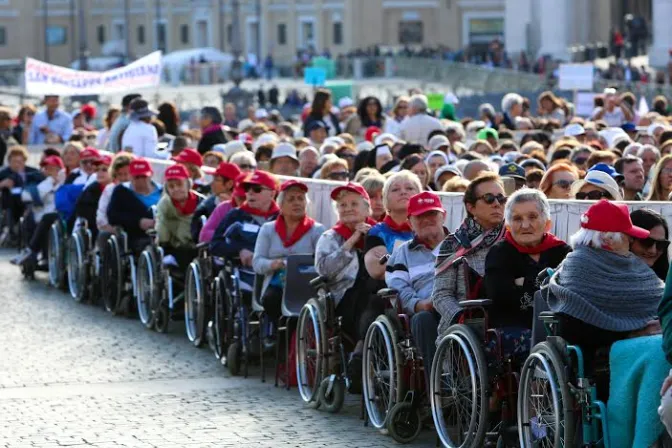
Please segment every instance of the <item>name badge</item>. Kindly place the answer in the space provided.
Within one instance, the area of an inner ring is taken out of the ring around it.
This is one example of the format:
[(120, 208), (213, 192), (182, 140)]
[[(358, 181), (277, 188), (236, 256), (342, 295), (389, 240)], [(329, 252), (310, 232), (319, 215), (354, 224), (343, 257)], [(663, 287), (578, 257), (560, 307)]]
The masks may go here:
[(21, 194), (23, 189), (20, 187), (15, 187), (10, 190), (12, 195), (17, 195)]
[(260, 228), (260, 226), (255, 224), (249, 223), (244, 223), (243, 225), (243, 229), (241, 229), (245, 232), (252, 233), (258, 233)]

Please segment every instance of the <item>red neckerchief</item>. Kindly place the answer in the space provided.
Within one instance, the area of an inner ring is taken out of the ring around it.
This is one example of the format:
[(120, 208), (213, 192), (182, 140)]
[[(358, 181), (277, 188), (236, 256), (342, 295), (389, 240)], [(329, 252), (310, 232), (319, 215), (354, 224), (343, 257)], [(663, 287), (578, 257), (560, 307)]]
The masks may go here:
[(384, 220), (383, 218), (382, 222), (388, 225), (393, 231), (398, 232), (411, 232), (412, 230), (408, 221), (406, 221), (402, 224), (400, 225), (395, 222), (389, 215), (385, 215)]
[[(346, 241), (350, 239), (354, 233), (354, 231), (348, 227), (340, 221), (339, 221), (332, 229)], [(358, 249), (362, 250), (364, 247), (365, 238), (360, 238), (355, 246)], [(376, 224), (376, 221), (369, 217), (365, 222), (372, 226)]]
[(504, 237), (507, 242), (516, 248), (517, 251), (524, 254), (539, 254), (547, 250), (560, 246), (565, 245), (566, 243), (552, 234), (548, 233), (544, 234), (543, 238), (540, 244), (536, 246), (532, 247), (528, 247), (519, 245), (514, 239), (511, 233), (507, 230)]
[(279, 208), (275, 201), (272, 202), (271, 205), (267, 211), (260, 210), (252, 207), (246, 201), (238, 208), (242, 211), (244, 211), (252, 215), (267, 218), (279, 212)]
[(214, 124), (214, 123), (202, 129), (201, 134), (203, 135), (215, 132), (219, 130), (221, 130), (222, 127), (221, 124)]
[(100, 183), (98, 184), (101, 192), (102, 193), (105, 189), (107, 185), (108, 184), (104, 184)]
[(198, 198), (193, 191), (189, 191), (188, 197), (184, 203), (185, 204), (180, 204), (177, 200), (171, 199), (172, 203), (180, 214), (184, 216), (192, 215), (195, 211), (198, 205)]
[(287, 226), (284, 218), (281, 214), (275, 222), (275, 229), (282, 242), (284, 247), (287, 248), (292, 246), (297, 242), (307, 233), (308, 233), (315, 223), (315, 220), (305, 215), (303, 219), (295, 229), (291, 236), (287, 236)]

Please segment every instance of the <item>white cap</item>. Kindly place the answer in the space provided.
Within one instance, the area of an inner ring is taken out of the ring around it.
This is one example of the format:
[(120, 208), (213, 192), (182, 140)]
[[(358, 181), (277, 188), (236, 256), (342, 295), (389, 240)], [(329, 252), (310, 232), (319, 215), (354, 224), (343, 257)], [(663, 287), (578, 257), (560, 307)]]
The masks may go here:
[(574, 137), (585, 134), (585, 130), (583, 126), (582, 125), (577, 123), (574, 123), (567, 126), (564, 131), (564, 136), (567, 137)]
[(598, 132), (598, 136), (599, 135), (606, 140), (608, 147), (613, 147), (616, 141), (616, 138), (622, 135), (627, 135), (623, 129), (619, 127), (613, 127), (605, 129)]
[(606, 190), (612, 196), (613, 200), (622, 200), (619, 186), (612, 176), (602, 171), (597, 170), (587, 171), (586, 177), (582, 180), (577, 181), (575, 185), (572, 188), (574, 194), (577, 192), (587, 183)]
[(446, 164), (450, 163), (449, 162), (448, 156), (445, 152), (438, 150), (432, 150), (425, 158), (425, 162), (429, 162), (430, 159), (434, 157), (439, 156), (443, 158)]
[(338, 102), (338, 107), (341, 109), (352, 106), (355, 104), (353, 100), (349, 97), (342, 97)]
[(254, 122), (251, 120), (246, 118), (246, 119), (241, 120), (238, 125), (238, 128), (241, 132), (250, 127), (254, 126)]
[(655, 122), (651, 124), (650, 124), (647, 129), (647, 134), (651, 136), (654, 136), (655, 132), (659, 129), (665, 129), (665, 125), (659, 122)]
[(374, 140), (374, 145), (376, 146), (381, 144), (388, 140), (392, 142), (393, 145), (398, 142), (398, 138), (394, 135), (390, 133), (382, 133), (378, 135), (377, 135)]
[(272, 153), (271, 160), (283, 157), (289, 157), (298, 162), (297, 153), (296, 148), (292, 144), (286, 143), (280, 143), (274, 148)]
[(456, 95), (452, 92), (448, 92), (444, 97), (444, 104), (459, 104), (459, 100)]
[(373, 149), (375, 147), (374, 144), (368, 141), (363, 141), (356, 145), (356, 148), (358, 152), (358, 153), (364, 151), (369, 151)]
[(277, 142), (277, 136), (274, 134), (269, 133), (265, 133), (261, 135), (253, 142), (252, 149), (256, 154), (257, 149), (260, 147), (268, 144)]
[(255, 118), (258, 119), (264, 119), (268, 117), (268, 113), (265, 108), (261, 108), (255, 111)]
[(430, 140), (429, 139), (428, 146), (431, 151), (439, 150), (438, 149), (443, 146), (447, 146), (450, 147), (450, 143), (449, 139), (445, 136), (441, 134), (436, 134), (438, 135), (434, 135)]
[(332, 136), (325, 139), (324, 143), (328, 143), (334, 145), (339, 146), (339, 147), (345, 144), (345, 140), (344, 140), (340, 137), (336, 136)]
[(225, 144), (223, 153), (228, 161), (231, 157), (231, 156), (239, 152), (248, 151), (244, 143), (238, 140), (234, 140)]

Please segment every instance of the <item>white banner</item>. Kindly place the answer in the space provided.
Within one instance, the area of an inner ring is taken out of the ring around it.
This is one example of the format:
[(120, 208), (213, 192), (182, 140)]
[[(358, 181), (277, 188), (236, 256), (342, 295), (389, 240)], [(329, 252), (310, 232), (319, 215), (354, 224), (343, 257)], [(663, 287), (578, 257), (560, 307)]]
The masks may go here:
[(156, 51), (123, 67), (103, 72), (94, 72), (80, 71), (54, 65), (30, 58), (26, 58), (25, 71), (25, 89), (27, 94), (40, 96), (49, 95), (69, 96), (80, 95), (101, 95), (158, 86), (161, 80), (162, 64), (162, 55), (161, 51)]

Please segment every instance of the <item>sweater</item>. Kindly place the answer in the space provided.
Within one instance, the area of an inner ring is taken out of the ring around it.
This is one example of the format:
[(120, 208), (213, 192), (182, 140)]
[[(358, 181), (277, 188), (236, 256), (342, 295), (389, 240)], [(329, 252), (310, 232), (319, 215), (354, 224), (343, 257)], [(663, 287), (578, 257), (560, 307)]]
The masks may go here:
[(198, 242), (200, 233), (201, 233), (203, 226), (201, 222), (201, 217), (209, 218), (219, 203), (219, 200), (217, 196), (212, 195), (200, 202), (193, 215), (191, 223), (191, 232), (193, 241)]
[(216, 256), (232, 258), (238, 256), (241, 251), (245, 249), (253, 252), (255, 248), (257, 238), (261, 227), (264, 223), (272, 221), (277, 218), (277, 213), (266, 218), (259, 216), (252, 215), (247, 212), (240, 209), (234, 209), (229, 212), (218, 226), (209, 245), (212, 254)]
[(114, 188), (107, 213), (110, 224), (114, 226), (121, 226), (127, 233), (131, 240), (143, 237), (147, 234), (140, 226), (140, 220), (144, 218), (153, 219), (153, 213), (150, 207), (147, 206), (140, 200), (132, 189), (130, 184), (121, 184)]
[[(176, 208), (168, 194), (164, 194), (158, 203), (156, 214), (156, 229), (159, 242), (162, 246), (165, 245), (177, 248), (189, 248), (195, 246), (191, 231), (191, 225), (193, 214), (185, 215), (181, 214)], [(202, 200), (202, 198), (199, 194), (197, 199)]]
[(317, 243), (315, 254), (315, 266), (317, 273), (321, 276), (327, 277), (329, 281), (327, 285), (337, 307), (345, 294), (356, 282), (360, 269), (360, 265), (363, 265), (363, 254), (355, 248), (348, 250), (343, 249), (344, 238), (337, 233), (332, 228), (323, 233)]
[(506, 240), (501, 240), (493, 246), (487, 254), (485, 262), (485, 275), (484, 279), (487, 298), (493, 301), (489, 312), (491, 326), (497, 328), (510, 327), (531, 328), (533, 321), (533, 313), (534, 293), (539, 290), (536, 279), (539, 273), (546, 268), (555, 269), (572, 249), (567, 245), (554, 247), (540, 254), (538, 263), (528, 255), (521, 253)]
[(309, 231), (305, 234), (293, 245), (289, 247), (285, 247), (275, 229), (275, 220), (264, 224), (261, 228), (255, 245), (253, 261), (253, 268), (256, 273), (264, 276), (263, 284), (261, 294), (262, 298), (267, 289), (275, 272), (271, 268), (272, 260), (281, 259), (286, 259), (289, 255), (310, 254), (314, 254), (318, 240), (325, 230), (324, 226), (319, 223), (315, 223)]
[(226, 201), (218, 205), (213, 211), (203, 227), (200, 234), (198, 236), (198, 240), (202, 243), (209, 243), (214, 235), (217, 228), (227, 214), (236, 207), (233, 206), (233, 201)]

